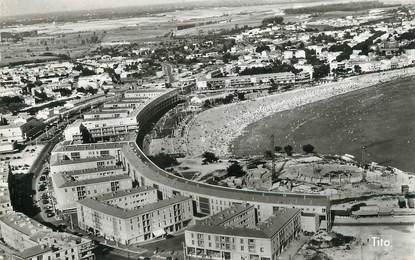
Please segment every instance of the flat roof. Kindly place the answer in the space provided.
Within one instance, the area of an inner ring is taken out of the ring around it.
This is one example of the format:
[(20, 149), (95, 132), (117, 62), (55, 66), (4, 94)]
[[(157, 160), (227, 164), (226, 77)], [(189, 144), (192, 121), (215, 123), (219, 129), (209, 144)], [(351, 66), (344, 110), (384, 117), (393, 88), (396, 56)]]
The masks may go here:
[(119, 110), (115, 112), (116, 111), (103, 111), (103, 110), (92, 112), (85, 113), (84, 115), (89, 115), (104, 114), (122, 113), (127, 113), (128, 115), (129, 111), (130, 110), (123, 109), (125, 110)]
[(81, 151), (96, 150), (113, 149), (117, 149), (117, 148), (121, 149), (128, 142), (109, 142), (101, 143), (81, 144), (69, 144), (68, 146), (67, 141), (59, 143), (56, 147), (55, 146), (54, 152), (70, 152)]
[(15, 251), (13, 254), (23, 259), (30, 259), (33, 257), (37, 256), (42, 255), (45, 253), (53, 250), (52, 247), (45, 245), (37, 245), (30, 248), (28, 248), (22, 251)]
[(116, 170), (123, 170), (123, 168), (124, 167), (115, 165), (113, 166), (109, 166), (97, 168), (92, 168), (77, 170), (70, 171), (66, 171), (62, 172), (69, 176), (80, 175), (92, 173), (96, 173), (109, 171)]
[(109, 156), (93, 157), (83, 158), (79, 159), (65, 160), (59, 160), (55, 162), (54, 162), (53, 166), (64, 165), (76, 164), (88, 162), (102, 161), (107, 160), (112, 160), (116, 158), (113, 156), (111, 156), (107, 155)]
[(70, 179), (70, 177), (65, 175), (64, 173), (55, 173), (52, 177), (54, 181), (59, 188), (71, 187), (83, 185), (88, 185), (98, 183), (104, 183), (114, 181), (129, 179), (131, 179), (131, 177), (127, 175), (122, 174), (120, 175), (106, 176), (98, 178), (94, 178), (83, 180), (74, 180)]
[(8, 125), (0, 125), (0, 129), (10, 129), (15, 128), (19, 128), (23, 125), (10, 124)]
[(147, 93), (158, 92), (163, 93), (167, 91), (168, 90), (162, 89), (135, 89), (133, 90), (128, 90), (124, 93)]
[(115, 199), (131, 195), (137, 194), (154, 190), (156, 190), (155, 188), (148, 186), (141, 186), (136, 188), (124, 190), (119, 190), (114, 192), (102, 194), (93, 198), (95, 198), (100, 201), (109, 201), (107, 200)]
[(255, 78), (263, 78), (275, 76), (295, 76), (295, 74), (291, 72), (280, 72), (276, 73), (269, 73), (263, 74), (245, 75), (238, 76), (224, 77), (213, 78), (207, 79), (207, 78), (204, 80), (209, 81), (217, 81), (236, 80), (246, 79)]
[(18, 212), (12, 212), (10, 213), (5, 215), (1, 217), (0, 216), (0, 221), (12, 228), (30, 237), (34, 236), (35, 235), (40, 232), (51, 231), (49, 228), (30, 218), (22, 213)]
[(125, 98), (121, 100), (117, 101), (113, 101), (105, 103), (104, 106), (105, 108), (105, 105), (110, 105), (127, 104), (143, 104), (146, 99), (147, 101), (147, 98), (142, 97), (140, 98)]
[(220, 225), (230, 220), (236, 216), (241, 215), (239, 214), (243, 213), (255, 207), (252, 205), (236, 204), (231, 207), (224, 210), (200, 222), (201, 223), (203, 223), (211, 225)]
[(276, 215), (269, 218), (264, 222), (260, 223), (254, 228), (233, 227), (229, 226), (217, 225), (210, 225), (203, 222), (202, 224), (198, 224), (188, 229), (189, 231), (196, 232), (225, 235), (242, 237), (271, 238), (282, 229), (282, 227), (288, 223), (292, 218), (298, 214), (302, 214), (300, 209), (291, 209), (287, 208), (282, 210), (277, 211)]
[(179, 195), (165, 200), (158, 201), (158, 202), (145, 205), (137, 209), (130, 210), (124, 209), (111, 205), (105, 203), (91, 198), (87, 198), (83, 200), (76, 202), (86, 207), (102, 213), (108, 215), (123, 219), (127, 219), (153, 211), (162, 208), (166, 207), (170, 205), (182, 202), (182, 201), (191, 200), (190, 198), (183, 196)]

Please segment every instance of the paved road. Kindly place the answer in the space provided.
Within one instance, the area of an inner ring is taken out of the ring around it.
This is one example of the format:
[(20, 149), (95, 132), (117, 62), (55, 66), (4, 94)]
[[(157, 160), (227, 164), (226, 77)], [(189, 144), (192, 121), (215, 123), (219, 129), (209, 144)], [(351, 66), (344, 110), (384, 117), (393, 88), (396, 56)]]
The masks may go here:
[(139, 256), (135, 254), (125, 252), (125, 251), (120, 250), (111, 248), (106, 246), (101, 245), (96, 248), (95, 253), (96, 255), (96, 259), (105, 260), (125, 260), (138, 259)]

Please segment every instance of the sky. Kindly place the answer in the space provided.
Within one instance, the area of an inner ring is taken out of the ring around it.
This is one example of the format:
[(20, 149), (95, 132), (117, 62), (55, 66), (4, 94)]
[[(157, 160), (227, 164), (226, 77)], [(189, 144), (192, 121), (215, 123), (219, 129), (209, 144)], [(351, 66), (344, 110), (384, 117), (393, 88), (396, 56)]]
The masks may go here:
[(8, 16), (25, 14), (44, 13), (58, 11), (90, 10), (93, 9), (129, 6), (136, 6), (150, 4), (159, 4), (177, 2), (188, 2), (193, 0), (0, 0), (0, 16)]
[[(45, 13), (59, 11), (89, 10), (104, 8), (113, 8), (127, 6), (135, 6), (151, 4), (156, 4), (184, 2), (191, 2), (195, 0), (0, 0), (0, 17), (27, 14)], [(415, 3), (415, 0), (380, 0), (386, 2)], [(331, 0), (327, 0), (328, 4)], [(208, 1), (210, 0), (203, 0)]]

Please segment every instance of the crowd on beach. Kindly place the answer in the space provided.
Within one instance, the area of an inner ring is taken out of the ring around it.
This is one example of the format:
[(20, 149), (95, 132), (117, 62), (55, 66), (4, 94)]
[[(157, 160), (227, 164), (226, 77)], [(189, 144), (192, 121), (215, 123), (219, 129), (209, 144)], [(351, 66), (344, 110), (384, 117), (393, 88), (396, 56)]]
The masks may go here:
[(356, 90), (409, 76), (415, 75), (415, 68), (410, 68), (363, 75), (348, 78), (333, 82), (318, 85), (313, 87), (301, 88), (277, 94), (250, 100), (225, 105), (206, 110), (196, 116), (187, 127), (185, 134), (181, 139), (176, 141), (177, 150), (185, 151), (189, 156), (199, 155), (206, 151), (210, 151), (221, 157), (225, 157), (230, 156), (230, 146), (233, 140), (242, 134), (244, 130), (248, 125), (273, 114), (279, 112), (293, 109), (300, 106), (319, 101)]

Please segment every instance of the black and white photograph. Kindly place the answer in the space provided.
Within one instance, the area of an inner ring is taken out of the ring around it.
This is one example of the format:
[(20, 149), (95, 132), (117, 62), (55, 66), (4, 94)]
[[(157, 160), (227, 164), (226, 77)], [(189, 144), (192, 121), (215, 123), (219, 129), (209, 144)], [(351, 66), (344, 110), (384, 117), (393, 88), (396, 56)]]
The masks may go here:
[(4, 0), (0, 0), (0, 260), (415, 260), (415, 0)]

